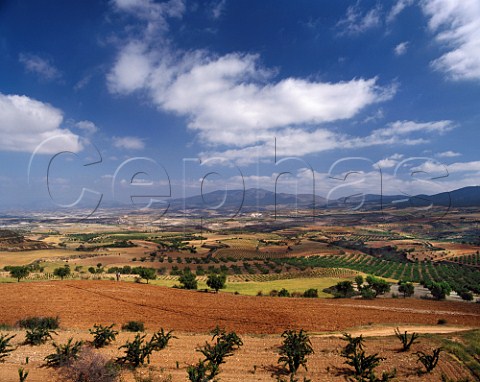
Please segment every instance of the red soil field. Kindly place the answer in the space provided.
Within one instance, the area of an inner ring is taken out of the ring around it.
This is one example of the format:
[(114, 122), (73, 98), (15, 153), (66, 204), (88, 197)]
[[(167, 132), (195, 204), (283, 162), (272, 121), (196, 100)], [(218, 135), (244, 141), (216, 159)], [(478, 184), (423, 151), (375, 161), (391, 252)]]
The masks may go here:
[(114, 323), (120, 324), (132, 320), (142, 320), (150, 331), (161, 327), (183, 332), (206, 333), (217, 324), (229, 330), (234, 330), (240, 333), (267, 334), (281, 333), (288, 328), (302, 328), (311, 332), (340, 331), (364, 325), (379, 324), (418, 324), (435, 325), (439, 319), (445, 319), (449, 324), (480, 328), (480, 305), (474, 303), (444, 302), (410, 299), (345, 300), (261, 297), (242, 296), (223, 293), (218, 294), (181, 290), (142, 284), (106, 281), (52, 281), (46, 282), (0, 284), (0, 323), (14, 324), (20, 319), (29, 316), (59, 316), (62, 328), (77, 329), (88, 329), (95, 323), (109, 324)]

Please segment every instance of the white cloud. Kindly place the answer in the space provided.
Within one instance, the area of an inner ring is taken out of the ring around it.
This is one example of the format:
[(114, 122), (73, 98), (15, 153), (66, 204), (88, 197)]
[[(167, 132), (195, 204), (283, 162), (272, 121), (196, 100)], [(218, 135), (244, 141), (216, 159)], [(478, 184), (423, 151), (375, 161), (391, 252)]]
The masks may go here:
[(383, 169), (384, 168), (392, 168), (396, 166), (398, 162), (397, 161), (390, 158), (386, 158), (377, 162), (376, 165)]
[(476, 0), (423, 0), (421, 4), (424, 13), (429, 19), (429, 29), (436, 34), (436, 40), (442, 47), (449, 51), (431, 62), (433, 68), (446, 73), (447, 77), (453, 80), (480, 80), (480, 2)]
[(74, 125), (78, 128), (82, 130), (88, 134), (93, 134), (97, 132), (98, 130), (98, 128), (93, 122), (86, 120), (78, 122)]
[[(26, 96), (14, 95), (5, 95), (0, 93), (0, 131), (2, 138), (0, 141), (0, 150), (7, 151), (34, 152), (38, 147), (38, 153), (56, 153), (60, 151), (68, 151), (77, 152), (83, 149), (79, 136), (66, 129), (60, 128), (63, 118), (62, 112), (50, 105), (30, 98)], [(46, 140), (48, 143), (43, 144)]]
[(340, 30), (339, 34), (342, 35), (347, 34), (351, 35), (355, 35), (363, 33), (370, 29), (372, 29), (381, 25), (381, 10), (380, 5), (374, 8), (365, 13), (362, 12), (358, 3), (355, 5), (349, 6), (345, 17), (337, 23), (336, 27)]
[(449, 158), (461, 156), (461, 154), (456, 152), (450, 151), (451, 150), (447, 151), (436, 154), (437, 157), (442, 158)]
[(144, 148), (145, 144), (143, 140), (137, 137), (127, 136), (125, 137), (113, 137), (113, 143), (114, 147), (121, 149), (134, 150), (140, 150)]
[(226, 4), (226, 0), (221, 0), (214, 2), (212, 9), (212, 16), (214, 19), (218, 19), (222, 15), (225, 10)]
[(113, 0), (113, 4), (117, 10), (131, 14), (142, 21), (146, 22), (146, 26), (144, 30), (145, 37), (154, 37), (155, 34), (167, 31), (169, 27), (167, 20), (169, 18), (181, 18), (185, 11), (185, 4), (184, 0), (171, 0), (159, 3), (152, 0)]
[(146, 83), (153, 69), (150, 58), (148, 56), (145, 52), (145, 47), (141, 42), (134, 41), (127, 44), (125, 48), (121, 50), (120, 54), (112, 71), (107, 76), (107, 81), (109, 90), (114, 93), (125, 94), (135, 91), (144, 87), (147, 85)]
[(450, 174), (462, 173), (469, 172), (480, 172), (480, 161), (462, 162), (458, 162), (448, 165), (432, 160), (429, 160), (416, 167), (411, 170), (416, 171), (424, 171), (428, 173), (437, 172), (441, 171), (446, 168)]
[[(251, 164), (263, 158), (272, 158), (275, 154), (275, 138), (276, 140), (276, 153), (278, 157), (301, 156), (337, 149), (351, 149), (389, 145), (393, 146), (408, 145), (416, 145), (428, 143), (433, 133), (442, 134), (454, 127), (450, 121), (442, 121), (421, 123), (409, 121), (399, 121), (388, 124), (385, 128), (374, 130), (366, 136), (355, 136), (336, 133), (324, 128), (308, 131), (298, 128), (287, 128), (278, 130), (274, 133), (267, 132), (263, 135), (256, 135), (256, 141), (247, 147), (241, 148), (235, 148), (214, 152), (204, 152), (199, 155), (204, 159), (210, 157), (222, 157), (227, 160), (234, 161), (242, 165)], [(393, 162), (397, 163), (402, 158), (402, 154), (394, 154), (382, 163), (383, 167), (390, 167)], [(419, 137), (411, 137), (412, 133)]]
[(401, 42), (403, 43), (399, 43), (394, 49), (395, 54), (398, 56), (400, 56), (406, 53), (408, 48), (408, 42)]
[(41, 80), (47, 80), (47, 81), (60, 79), (62, 75), (60, 72), (52, 63), (45, 59), (33, 54), (21, 53), (19, 56), (19, 60), (24, 66), (27, 71), (34, 73), (40, 76)]
[(275, 82), (271, 80), (271, 72), (258, 66), (258, 56), (235, 53), (216, 58), (209, 57), (203, 52), (196, 52), (186, 55), (180, 60), (171, 63), (164, 57), (155, 61), (153, 54), (127, 46), (120, 54), (114, 67), (108, 76), (108, 82), (110, 91), (124, 94), (139, 90), (148, 92), (157, 106), (161, 109), (189, 117), (189, 128), (198, 132), (204, 143), (244, 146), (257, 142), (260, 136), (272, 135), (269, 131), (296, 125), (311, 125), (351, 118), (367, 106), (390, 99), (395, 92), (395, 86), (379, 87), (377, 78), (367, 79), (354, 79), (349, 81), (336, 83), (318, 82), (295, 78), (288, 78)]
[(448, 120), (444, 120), (440, 121), (426, 122), (422, 123), (411, 121), (398, 121), (391, 123), (385, 128), (374, 130), (372, 133), (372, 137), (384, 138), (404, 136), (419, 132), (424, 133), (435, 133), (442, 134), (446, 132), (451, 131), (455, 126), (453, 122)]
[(404, 9), (413, 4), (414, 0), (397, 0), (397, 1), (391, 9), (386, 18), (387, 23), (390, 23), (394, 21), (397, 17)]

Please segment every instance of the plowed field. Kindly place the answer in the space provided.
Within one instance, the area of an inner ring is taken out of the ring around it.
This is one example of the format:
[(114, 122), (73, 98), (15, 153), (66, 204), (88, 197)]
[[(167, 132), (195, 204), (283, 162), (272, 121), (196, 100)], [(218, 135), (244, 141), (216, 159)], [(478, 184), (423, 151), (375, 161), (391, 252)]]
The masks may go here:
[(218, 324), (229, 330), (235, 330), (240, 333), (263, 334), (281, 333), (287, 328), (302, 328), (312, 332), (339, 331), (363, 325), (380, 324), (420, 324), (435, 325), (439, 319), (445, 319), (449, 324), (480, 327), (480, 305), (472, 303), (441, 302), (412, 299), (379, 299), (370, 301), (354, 300), (334, 300), (245, 296), (222, 293), (216, 294), (121, 282), (101, 281), (54, 281), (45, 282), (0, 284), (0, 322), (11, 324), (27, 316), (59, 316), (63, 327), (67, 328), (84, 329), (91, 327), (94, 323), (122, 323), (132, 320), (142, 320), (151, 331), (161, 327), (184, 332), (205, 333)]

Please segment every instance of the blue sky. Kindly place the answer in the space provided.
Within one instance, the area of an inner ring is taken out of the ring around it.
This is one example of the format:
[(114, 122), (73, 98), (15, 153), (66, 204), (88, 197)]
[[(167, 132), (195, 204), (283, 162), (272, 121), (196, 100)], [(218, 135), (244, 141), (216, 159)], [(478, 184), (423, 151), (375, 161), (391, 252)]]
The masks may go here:
[(128, 0), (66, 2), (46, 0), (14, 1), (0, 1), (0, 205), (1, 209), (75, 205), (83, 188), (91, 204), (102, 194), (102, 202), (130, 202), (132, 194), (181, 197), (223, 188), (258, 187), (273, 190), (277, 179), (278, 190), (289, 192), (312, 192), (333, 198), (357, 192), (380, 193), (380, 170), (385, 194), (434, 193), (480, 183), (480, 161), (476, 144), (480, 119), (480, 3), (476, 0), (308, 1), (250, 0), (170, 1)]

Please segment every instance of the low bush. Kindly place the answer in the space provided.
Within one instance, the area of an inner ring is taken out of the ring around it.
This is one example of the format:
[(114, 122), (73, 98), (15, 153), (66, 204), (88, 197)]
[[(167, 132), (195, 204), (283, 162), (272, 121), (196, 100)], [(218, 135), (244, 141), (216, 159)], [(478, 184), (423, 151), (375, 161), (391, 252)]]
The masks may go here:
[(93, 329), (89, 329), (90, 334), (94, 335), (93, 344), (94, 348), (100, 348), (105, 346), (113, 342), (118, 334), (118, 331), (113, 329), (114, 324), (107, 326), (97, 325), (95, 324)]
[(59, 317), (27, 317), (29, 318), (21, 319), (17, 324), (20, 328), (29, 329), (42, 328), (47, 329), (54, 330), (59, 328)]
[(10, 342), (16, 335), (7, 335), (1, 334), (0, 337), (0, 362), (4, 362), (4, 358), (8, 356), (10, 352), (12, 352), (14, 349)]
[(51, 330), (47, 328), (39, 327), (35, 328), (26, 330), (25, 341), (24, 343), (30, 345), (34, 346), (43, 344), (49, 340), (49, 339), (53, 339), (51, 334), (57, 334), (56, 332)]
[(120, 367), (105, 357), (105, 356), (95, 352), (92, 349), (88, 348), (81, 352), (79, 358), (62, 368), (60, 372), (61, 380), (68, 382), (115, 382), (119, 380), (120, 372)]
[(44, 360), (46, 361), (46, 366), (51, 367), (57, 367), (66, 366), (70, 364), (74, 361), (78, 359), (83, 343), (82, 341), (76, 341), (73, 344), (73, 338), (70, 338), (65, 345), (59, 345), (54, 342), (53, 345), (55, 349), (55, 353), (46, 356)]
[(123, 331), (136, 332), (142, 332), (145, 330), (144, 325), (144, 323), (140, 321), (130, 321), (123, 325), (122, 324), (122, 329)]
[(158, 351), (163, 349), (167, 346), (170, 339), (175, 338), (172, 334), (172, 330), (166, 333), (162, 328), (159, 332), (155, 333), (149, 341), (145, 341), (146, 335), (137, 334), (133, 341), (128, 341), (123, 345), (118, 348), (121, 349), (125, 349), (125, 355), (116, 359), (117, 364), (127, 365), (134, 369), (146, 363), (150, 363), (150, 357), (153, 351)]
[(310, 288), (311, 289), (307, 289), (303, 294), (303, 297), (308, 298), (318, 298), (318, 289)]
[(418, 358), (418, 362), (422, 363), (426, 370), (426, 373), (430, 373), (437, 366), (442, 348), (438, 348), (433, 350), (432, 354), (427, 354), (423, 352), (417, 352), (416, 354)]
[(280, 356), (277, 362), (283, 365), (283, 367), (288, 367), (288, 371), (292, 377), (295, 376), (300, 366), (304, 367), (307, 371), (307, 357), (315, 352), (314, 351), (309, 336), (302, 328), (298, 332), (294, 330), (287, 330), (282, 333), (283, 342), (279, 349)]
[(408, 351), (413, 343), (416, 343), (415, 342), (419, 336), (417, 333), (413, 332), (410, 337), (408, 335), (406, 330), (403, 334), (400, 332), (399, 328), (395, 328), (395, 334), (402, 344), (402, 351)]

